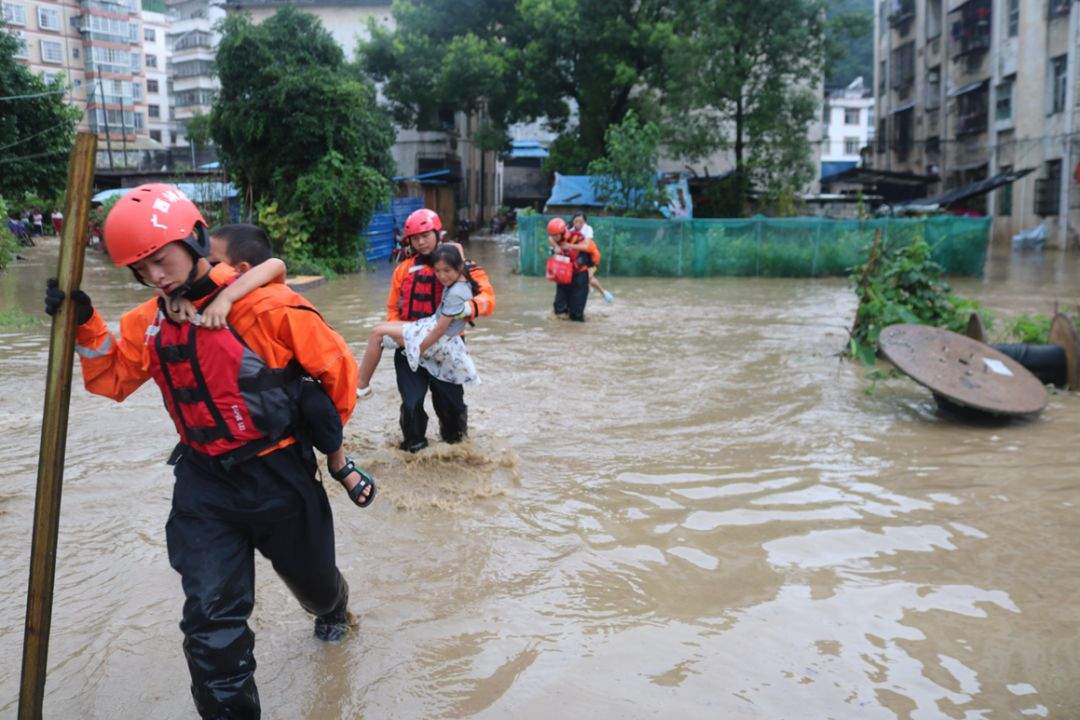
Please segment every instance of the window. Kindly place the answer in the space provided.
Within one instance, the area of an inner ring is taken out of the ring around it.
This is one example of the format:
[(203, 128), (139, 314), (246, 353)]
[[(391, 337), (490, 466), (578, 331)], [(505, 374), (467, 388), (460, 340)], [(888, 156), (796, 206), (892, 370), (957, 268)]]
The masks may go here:
[(1072, 0), (1049, 0), (1048, 11), (1049, 18), (1053, 18), (1068, 15)]
[(58, 41), (44, 40), (40, 40), (40, 46), (41, 58), (42, 62), (59, 64), (63, 62), (64, 56), (62, 44)]
[(144, 28), (144, 40), (147, 42), (156, 42), (156, 34), (154, 28)]
[(25, 7), (21, 5), (5, 2), (2, 3), (3, 17), (4, 21), (8, 24), (16, 26), (26, 26), (26, 14)]
[(79, 59), (80, 55), (80, 51), (79, 48), (72, 48), (72, 57), (75, 59)]
[(159, 92), (159, 85), (158, 80), (154, 79), (147, 79), (147, 92), (150, 93), (155, 93), (155, 94)]
[(130, 53), (130, 68), (133, 73), (141, 69), (140, 57), (139, 53)]
[(1010, 121), (1012, 118), (1012, 101), (1013, 89), (1015, 81), (1015, 75), (1008, 75), (996, 88), (995, 120), (1000, 121)]
[(942, 27), (942, 13), (941, 0), (928, 0), (926, 6), (926, 37), (927, 41), (935, 39), (941, 35)]
[(1043, 217), (1059, 215), (1060, 209), (1061, 174), (1062, 161), (1058, 159), (1045, 162), (1045, 176), (1035, 180), (1035, 213)]
[(861, 143), (859, 137), (845, 137), (844, 142), (844, 155), (858, 155), (860, 150)]
[(174, 62), (172, 76), (179, 78), (202, 76), (211, 76), (213, 69), (213, 63), (209, 60), (190, 60), (186, 61)]
[(160, 106), (155, 104), (149, 104), (148, 107), (148, 116), (155, 119), (160, 117)]
[(858, 125), (860, 121), (860, 110), (856, 108), (857, 109), (845, 109), (844, 114), (844, 121), (846, 125)]
[(61, 28), (61, 16), (59, 10), (53, 8), (39, 7), (37, 10), (39, 29), (58, 32)]
[(134, 112), (134, 122), (133, 127), (137, 130), (143, 129), (145, 125), (144, 122), (144, 117), (143, 113), (139, 112)]
[(887, 66), (886, 61), (883, 59), (879, 61), (878, 88), (878, 95), (883, 96), (886, 90), (887, 76)]
[[(1013, 198), (1012, 191), (1013, 183), (1008, 183), (1000, 187), (996, 192), (997, 215), (1002, 216), (1012, 216)], [(1003, 166), (999, 168), (999, 173), (1007, 173), (1012, 171), (1012, 166)]]
[(73, 82), (74, 87), (77, 89), (82, 87), (82, 80), (80, 79), (75, 79)]
[(212, 46), (210, 33), (203, 31), (190, 31), (180, 34), (174, 41), (173, 50), (183, 50), (198, 47), (210, 48)]
[(169, 135), (171, 139), (170, 144), (174, 146), (178, 144), (178, 134), (174, 131), (170, 131)]
[(16, 42), (16, 48), (13, 56), (18, 59), (28, 59), (28, 45), (25, 38), (25, 34), (21, 31), (15, 31), (12, 33)]
[(155, 141), (160, 142), (162, 141), (162, 134), (160, 130), (150, 130), (149, 133), (150, 138)]
[(878, 129), (876, 135), (875, 135), (877, 143), (877, 151), (879, 154), (883, 154), (888, 151), (887, 138), (887, 122), (886, 118), (881, 118), (878, 123)]
[(157, 68), (157, 59), (156, 55), (147, 53), (145, 56), (145, 63), (147, 68)]
[(195, 89), (181, 91), (174, 94), (175, 102), (175, 107), (187, 107), (203, 105), (212, 105), (214, 98), (214, 91), (207, 89), (197, 88)]
[(987, 128), (989, 99), (988, 84), (984, 82), (969, 91), (956, 97), (956, 107), (958, 118), (958, 124), (956, 130), (956, 135), (976, 134), (985, 132)]
[(1062, 55), (1050, 60), (1051, 102), (1050, 115), (1057, 114), (1063, 112), (1065, 108), (1066, 92), (1066, 83), (1067, 55)]
[(125, 21), (98, 15), (89, 15), (82, 18), (82, 29), (87, 32), (87, 37), (92, 40), (100, 40), (109, 42), (128, 43), (131, 33), (131, 24)]
[(1019, 8), (1020, 0), (1008, 0), (1007, 13), (1007, 33), (1008, 37), (1017, 37), (1018, 33), (1020, 15)]
[(825, 104), (823, 108), (823, 121), (826, 125), (830, 124), (830, 120), (831, 108), (828, 104)]
[(933, 110), (939, 108), (941, 103), (941, 75), (940, 66), (936, 66), (927, 70), (927, 79), (925, 105), (927, 110)]
[(908, 43), (894, 50), (892, 56), (892, 63), (891, 86), (894, 90), (902, 91), (910, 87), (914, 79), (914, 73), (915, 45), (913, 41)]
[(86, 58), (86, 69), (97, 69), (120, 74), (126, 74), (133, 63), (131, 54), (125, 50), (96, 46), (91, 46), (89, 54)]
[(909, 109), (893, 114), (894, 130), (893, 143), (898, 159), (902, 161), (906, 159), (912, 147), (914, 135), (913, 130), (913, 121), (914, 111)]
[(44, 71), (41, 74), (41, 78), (45, 83), (50, 85), (57, 79), (62, 76), (60, 73)]

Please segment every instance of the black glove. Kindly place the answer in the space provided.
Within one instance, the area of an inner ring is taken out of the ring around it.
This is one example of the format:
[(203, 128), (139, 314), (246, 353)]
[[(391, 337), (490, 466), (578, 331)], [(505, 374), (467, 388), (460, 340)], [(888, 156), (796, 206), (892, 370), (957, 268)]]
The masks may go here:
[[(93, 308), (91, 298), (79, 288), (71, 292), (71, 299), (76, 305), (76, 319), (77, 325), (81, 325), (89, 321), (93, 314)], [(65, 298), (65, 293), (59, 289), (57, 280), (51, 277), (47, 282), (45, 297), (45, 312), (51, 316), (55, 315)]]

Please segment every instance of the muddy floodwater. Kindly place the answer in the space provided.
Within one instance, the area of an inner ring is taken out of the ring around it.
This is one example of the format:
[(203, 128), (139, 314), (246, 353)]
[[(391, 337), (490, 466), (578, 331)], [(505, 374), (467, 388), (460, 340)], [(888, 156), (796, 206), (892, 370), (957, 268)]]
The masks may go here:
[[(508, 243), (474, 240), (469, 252), (488, 268), (497, 291), (498, 311), (468, 335), (483, 385), (467, 389), (472, 440), (458, 447), (437, 443), (414, 458), (396, 450), (398, 404), (391, 361), (383, 363), (347, 429), (349, 453), (381, 483), (378, 500), (366, 511), (351, 506), (338, 484), (329, 481), (340, 565), (350, 584), (360, 631), (339, 646), (313, 640), (311, 623), (261, 556), (254, 615), (259, 686), (266, 718), (807, 718), (1080, 718), (1080, 396), (1055, 392), (1042, 416), (1030, 422), (973, 428), (940, 417), (928, 392), (905, 379), (887, 380), (869, 395), (863, 369), (837, 359), (855, 305), (844, 279), (604, 279), (617, 298), (612, 306), (591, 297), (584, 326), (551, 318), (552, 284), (515, 275), (516, 253)], [(176, 439), (153, 382), (120, 405), (86, 393), (77, 364), (72, 394), (45, 710), (47, 718), (193, 718), (178, 623), (182, 601), (179, 579), (167, 562), (164, 533), (173, 480), (164, 460)], [(48, 327), (0, 328), (0, 717), (15, 715)], [(1049, 311), (1054, 300), (1080, 301), (1080, 264), (1057, 253), (1015, 255), (994, 254), (985, 279), (955, 281), (956, 288), (1003, 312)], [(390, 269), (383, 264), (374, 273), (342, 278), (307, 294), (357, 351), (383, 310)], [(0, 278), (0, 309), (38, 313), (44, 280), (55, 268), (56, 245), (46, 242)], [(147, 293), (92, 252), (83, 285), (110, 321)]]

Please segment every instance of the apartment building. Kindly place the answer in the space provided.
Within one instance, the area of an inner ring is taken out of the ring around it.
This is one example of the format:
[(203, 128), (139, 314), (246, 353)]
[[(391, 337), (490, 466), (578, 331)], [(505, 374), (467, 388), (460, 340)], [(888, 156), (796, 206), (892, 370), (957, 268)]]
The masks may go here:
[(874, 164), (877, 169), (938, 175), (941, 190), (954, 189), (1010, 171), (1033, 169), (1030, 174), (987, 195), (965, 201), (968, 210), (994, 215), (994, 240), (1003, 240), (1024, 229), (1045, 224), (1052, 244), (1063, 247), (1080, 242), (1080, 25), (1080, 0), (878, 0), (875, 15), (875, 79), (877, 123)]
[(874, 139), (874, 101), (872, 89), (866, 86), (862, 77), (858, 77), (845, 87), (826, 90), (823, 108), (823, 131), (819, 177), (823, 178), (858, 166), (861, 158), (861, 151)]
[(196, 158), (187, 136), (185, 123), (195, 116), (209, 114), (221, 84), (213, 74), (213, 64), (219, 37), (215, 29), (216, 23), (225, 17), (225, 11), (220, 3), (209, 0), (166, 0), (170, 17), (167, 39), (168, 60), (166, 69), (169, 78), (168, 99), (172, 124), (168, 145), (173, 148), (187, 146), (192, 154), (193, 161), (196, 165), (209, 158)]
[(143, 82), (139, 0), (62, 0), (58, 1), (2, 0), (0, 10), (9, 28), (21, 41), (21, 60), (33, 71), (49, 81), (60, 77), (69, 89), (65, 99), (85, 112), (79, 129), (97, 132), (100, 140), (97, 161), (99, 169), (114, 169), (138, 164), (141, 152), (151, 147), (146, 128), (146, 107)]
[(173, 128), (169, 103), (169, 79), (168, 75), (169, 53), (167, 37), (170, 26), (170, 20), (164, 0), (142, 0), (142, 40), (144, 57), (145, 95), (147, 106), (146, 126), (150, 140), (160, 145), (163, 150), (170, 141)]

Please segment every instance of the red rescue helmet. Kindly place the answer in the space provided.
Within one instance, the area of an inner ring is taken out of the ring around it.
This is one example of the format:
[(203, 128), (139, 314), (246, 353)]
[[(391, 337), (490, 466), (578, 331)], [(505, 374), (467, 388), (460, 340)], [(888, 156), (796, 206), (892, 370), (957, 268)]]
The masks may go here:
[(441, 232), (443, 228), (441, 220), (437, 213), (427, 208), (422, 208), (415, 211), (409, 215), (405, 222), (403, 235), (406, 240), (413, 236), (430, 231)]
[(205, 221), (199, 209), (174, 184), (152, 183), (135, 187), (120, 199), (111, 210), (104, 224), (105, 245), (115, 266), (128, 266), (150, 255), (171, 242), (183, 242), (196, 257), (207, 257), (209, 250), (209, 241)]
[(549, 221), (547, 228), (547, 235), (557, 235), (562, 236), (565, 232), (567, 228), (566, 222), (561, 218), (556, 217)]

